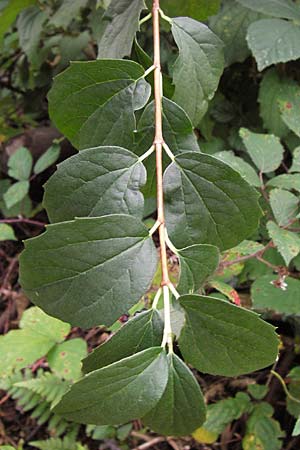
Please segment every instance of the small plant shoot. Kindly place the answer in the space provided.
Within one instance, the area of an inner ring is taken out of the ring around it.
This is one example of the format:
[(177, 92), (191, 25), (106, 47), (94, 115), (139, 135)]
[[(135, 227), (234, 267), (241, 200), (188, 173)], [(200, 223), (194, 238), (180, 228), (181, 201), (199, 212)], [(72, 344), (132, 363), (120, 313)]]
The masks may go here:
[[(122, 14), (116, 8), (117, 0), (112, 0), (107, 13), (113, 18), (103, 33), (98, 61), (74, 62), (55, 79), (48, 97), (51, 120), (79, 152), (63, 162), (45, 185), (44, 205), (52, 222), (40, 236), (27, 240), (20, 261), (20, 280), (23, 289), (33, 303), (49, 315), (78, 327), (110, 326), (134, 307), (147, 292), (160, 265), (160, 286), (148, 310), (136, 314), (109, 340), (96, 349), (83, 360), (84, 376), (75, 382), (53, 409), (54, 413), (74, 422), (99, 425), (119, 425), (137, 419), (152, 430), (163, 435), (182, 436), (191, 434), (206, 421), (206, 408), (202, 393), (190, 368), (213, 375), (234, 376), (251, 372), (274, 364), (278, 350), (278, 340), (274, 327), (264, 321), (255, 313), (228, 301), (204, 295), (203, 286), (219, 265), (220, 252), (237, 246), (257, 230), (262, 213), (258, 203), (259, 193), (232, 166), (218, 158), (201, 152), (193, 130), (199, 125), (217, 88), (224, 66), (223, 41), (205, 25), (190, 17), (168, 17), (157, 0), (153, 0), (152, 11), (144, 14), (146, 7), (141, 0), (124, 0)], [(173, 97), (164, 99), (160, 52), (160, 20), (167, 21), (179, 50), (173, 69)], [(153, 60), (146, 69), (136, 62), (121, 58), (129, 55), (137, 31), (148, 19), (153, 21)], [(274, 170), (275, 159), (261, 162), (261, 155), (252, 151), (253, 141), (264, 138), (242, 129), (241, 135), (252, 159), (265, 172)], [(143, 222), (145, 201), (156, 197), (157, 222), (149, 230)], [(176, 286), (170, 279), (167, 250), (173, 252), (180, 261), (180, 279)], [(268, 145), (278, 145), (278, 162), (283, 154), (277, 139), (271, 136)], [(17, 179), (24, 183), (28, 176), (11, 167)], [(182, 327), (174, 326), (174, 311), (182, 317)], [(153, 239), (157, 233), (159, 242), (159, 255)], [(275, 240), (276, 229), (269, 230)]]

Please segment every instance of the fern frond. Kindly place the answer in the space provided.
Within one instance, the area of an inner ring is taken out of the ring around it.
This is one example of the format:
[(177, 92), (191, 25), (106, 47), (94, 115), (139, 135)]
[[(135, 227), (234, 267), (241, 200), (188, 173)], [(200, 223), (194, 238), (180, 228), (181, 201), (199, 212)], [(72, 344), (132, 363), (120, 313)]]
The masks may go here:
[(80, 443), (76, 442), (68, 437), (66, 437), (62, 439), (52, 438), (48, 440), (44, 441), (35, 441), (30, 443), (32, 446), (41, 450), (88, 450), (88, 448)]

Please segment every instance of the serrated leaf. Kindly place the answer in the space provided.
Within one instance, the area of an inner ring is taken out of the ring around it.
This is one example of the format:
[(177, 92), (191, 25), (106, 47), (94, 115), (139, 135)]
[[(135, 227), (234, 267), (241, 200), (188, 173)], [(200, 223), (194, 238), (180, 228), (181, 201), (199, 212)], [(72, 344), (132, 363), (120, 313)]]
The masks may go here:
[(210, 245), (192, 245), (192, 246), (184, 248), (178, 251), (180, 262), (180, 277), (177, 290), (180, 294), (192, 293), (198, 290), (208, 277), (214, 273), (218, 266), (220, 256), (217, 247)]
[(125, 215), (113, 215), (96, 218), (81, 218), (68, 222), (50, 225), (45, 233), (36, 238), (25, 241), (25, 249), (20, 258), (20, 282), (25, 292), (33, 302), (55, 317), (62, 318), (77, 326), (86, 327), (102, 324), (111, 325), (134, 305), (147, 290), (155, 273), (157, 262), (157, 255), (155, 247), (146, 227), (136, 218)]
[(163, 394), (167, 383), (168, 369), (167, 356), (162, 348), (154, 347), (143, 351), (113, 364), (90, 373), (72, 386), (70, 391), (64, 396), (59, 404), (54, 408), (54, 412), (62, 415), (66, 418), (75, 422), (101, 425), (126, 423), (134, 419), (142, 417), (155, 406)]
[(273, 135), (265, 134), (254, 133), (244, 128), (240, 128), (240, 135), (247, 150), (252, 160), (257, 167), (262, 173), (266, 173), (271, 172), (277, 169), (280, 165), (282, 161), (283, 157), (284, 149), (278, 137)]
[(179, 338), (180, 350), (185, 360), (199, 370), (206, 373), (228, 376), (235, 376), (254, 371), (272, 364), (277, 356), (278, 348), (278, 340), (274, 327), (260, 319), (257, 314), (219, 299), (194, 294), (180, 297), (180, 304), (184, 308), (186, 316), (186, 322)]
[(237, 0), (241, 5), (254, 11), (262, 13), (273, 17), (289, 19), (294, 20), (300, 20), (300, 8), (291, 0), (241, 0)]
[(279, 19), (262, 19), (251, 24), (248, 30), (247, 37), (248, 44), (256, 60), (259, 72), (263, 70), (270, 65), (297, 59), (300, 58), (300, 51), (298, 43), (300, 38), (300, 27), (288, 21)]
[[(162, 102), (163, 126), (163, 130), (164, 140), (175, 155), (182, 152), (191, 151), (200, 152), (199, 146), (190, 120), (182, 108), (174, 102), (164, 97)], [(134, 152), (140, 156), (150, 148), (153, 142), (153, 137), (155, 133), (155, 128), (153, 119), (154, 115), (154, 102), (151, 102), (145, 109), (138, 123), (137, 130), (135, 134), (135, 143)], [(147, 183), (143, 190), (146, 197), (156, 196), (156, 161), (154, 153), (144, 161), (147, 171)], [(169, 158), (164, 152), (163, 157), (163, 163), (165, 168), (169, 163)]]
[(198, 383), (189, 369), (177, 355), (173, 354), (168, 354), (168, 381), (164, 392), (160, 400), (150, 412), (142, 418), (143, 423), (160, 434), (166, 435), (181, 436), (189, 435), (204, 422), (206, 410), (203, 396)]
[(167, 169), (164, 175), (166, 222), (170, 237), (174, 245), (179, 249), (194, 244), (209, 244), (214, 245), (222, 250), (235, 246), (247, 237), (256, 229), (261, 213), (257, 201), (257, 192), (243, 180), (237, 172), (216, 158), (204, 154), (190, 153), (185, 153), (176, 157), (174, 162)]
[(218, 14), (210, 19), (209, 25), (214, 33), (224, 42), (225, 46), (224, 50), (225, 60), (227, 66), (235, 62), (242, 62), (251, 54), (246, 41), (246, 35), (249, 25), (253, 22), (261, 18), (261, 14), (249, 10), (241, 5), (235, 0), (226, 0)]
[(59, 157), (60, 153), (60, 145), (58, 144), (53, 144), (52, 146), (48, 148), (46, 152), (38, 159), (34, 166), (33, 170), (35, 174), (38, 174), (42, 172), (56, 162)]
[(174, 101), (184, 108), (195, 127), (198, 125), (206, 112), (208, 107), (208, 103), (212, 98), (217, 88), (224, 67), (223, 44), (221, 40), (205, 25), (187, 17), (177, 17), (172, 20), (172, 33), (179, 50), (179, 56), (174, 65), (173, 74), (173, 78), (175, 86)]
[(268, 181), (267, 184), (268, 186), (277, 187), (289, 190), (295, 190), (299, 192), (300, 192), (300, 174), (296, 173), (297, 174), (283, 174), (273, 178)]
[(76, 380), (80, 377), (81, 373), (81, 361), (87, 354), (87, 344), (83, 339), (79, 338), (75, 338), (64, 342), (53, 347), (47, 356), (47, 360), (50, 367), (53, 372), (61, 378), (68, 380)]
[(272, 189), (269, 196), (271, 208), (278, 225), (281, 226), (285, 226), (289, 225), (292, 220), (296, 217), (299, 210), (299, 199), (293, 194), (285, 190), (279, 189)]
[(300, 300), (299, 296), (300, 288), (300, 282), (293, 278), (289, 277), (284, 280), (287, 286), (285, 291), (272, 282), (276, 281), (276, 275), (272, 274), (263, 276), (254, 281), (251, 288), (253, 307), (257, 309), (267, 309), (287, 314), (298, 314), (300, 309)]
[(270, 221), (267, 223), (267, 227), (269, 234), (270, 238), (272, 239), (279, 252), (282, 256), (287, 266), (288, 266), (292, 259), (298, 255), (300, 251), (300, 238), (293, 232), (278, 227), (274, 222)]
[(23, 200), (27, 194), (30, 186), (29, 181), (18, 181), (10, 186), (3, 196), (4, 201), (7, 208), (9, 209), (13, 207), (15, 205)]
[(69, 26), (73, 19), (75, 19), (79, 14), (81, 9), (87, 5), (87, 0), (64, 0), (60, 5), (56, 12), (53, 15), (50, 20), (50, 23), (57, 28), (61, 27), (65, 29)]
[(141, 351), (147, 348), (152, 347), (159, 346), (162, 340), (163, 328), (163, 323), (158, 312), (155, 310), (148, 310), (150, 311), (140, 313), (132, 319), (127, 322), (118, 332), (111, 337), (103, 344), (98, 347), (89, 355), (83, 360), (83, 368), (84, 374), (106, 366), (119, 360), (125, 358)]
[(293, 152), (293, 160), (291, 168), (290, 167), (289, 172), (300, 172), (300, 147), (296, 147)]
[(299, 87), (295, 87), (295, 88), (286, 93), (282, 93), (279, 99), (279, 105), (282, 119), (289, 129), (293, 131), (296, 135), (300, 137), (300, 127), (299, 123), (300, 117), (299, 109), (300, 105), (300, 91)]
[(25, 147), (21, 147), (14, 153), (10, 157), (8, 161), (8, 172), (9, 176), (16, 179), (20, 181), (28, 180), (30, 176), (32, 167), (32, 163), (33, 159), (31, 154), (29, 150)]
[(13, 229), (12, 226), (9, 225), (4, 223), (0, 223), (0, 241), (11, 240), (17, 240)]
[(144, 0), (122, 0), (121, 2), (118, 0), (112, 0), (110, 3), (108, 8), (102, 17), (102, 25), (105, 29), (97, 43), (98, 45), (98, 58), (122, 58), (130, 55), (133, 42), (136, 33), (139, 29), (139, 18), (142, 10), (146, 8), (145, 5)]
[[(59, 222), (73, 219), (77, 217), (94, 217), (117, 213), (128, 214), (143, 218), (144, 200), (139, 189), (146, 183), (146, 172), (145, 168), (136, 155), (125, 149), (118, 147), (109, 146), (89, 149), (84, 150), (68, 159), (59, 165), (56, 172), (45, 185), (44, 204), (51, 222)], [(60, 189), (63, 184), (63, 190)]]
[(161, 0), (161, 7), (165, 13), (171, 16), (184, 16), (191, 17), (199, 21), (206, 21), (208, 17), (216, 13), (220, 6), (221, 0), (211, 0), (208, 2), (205, 0), (176, 0), (176, 2), (173, 0)]
[(289, 132), (287, 125), (284, 122), (281, 117), (280, 108), (277, 100), (286, 95), (289, 95), (290, 90), (294, 90), (295, 86), (293, 80), (285, 78), (280, 78), (275, 68), (272, 68), (265, 74), (260, 84), (258, 101), (259, 99), (260, 106), (260, 115), (263, 120), (264, 126), (269, 132), (275, 134), (281, 138), (286, 136)]
[(36, 3), (36, 0), (9, 0), (8, 4), (1, 10), (0, 15), (0, 46), (2, 43), (4, 34), (13, 23), (17, 17), (20, 12), (24, 9)]
[(253, 167), (241, 158), (236, 156), (235, 156), (234, 152), (230, 151), (223, 151), (221, 152), (216, 152), (213, 156), (219, 159), (230, 166), (240, 174), (242, 178), (243, 178), (251, 185), (257, 187), (261, 185), (259, 178), (256, 172)]
[(132, 61), (120, 60), (100, 60), (96, 61), (70, 63), (70, 67), (55, 78), (53, 86), (48, 95), (50, 116), (55, 124), (77, 148), (81, 149), (94, 146), (107, 145), (116, 145), (132, 149), (134, 131), (136, 126), (134, 112), (144, 107), (148, 100), (150, 93), (150, 86), (143, 78), (144, 70), (140, 65)]

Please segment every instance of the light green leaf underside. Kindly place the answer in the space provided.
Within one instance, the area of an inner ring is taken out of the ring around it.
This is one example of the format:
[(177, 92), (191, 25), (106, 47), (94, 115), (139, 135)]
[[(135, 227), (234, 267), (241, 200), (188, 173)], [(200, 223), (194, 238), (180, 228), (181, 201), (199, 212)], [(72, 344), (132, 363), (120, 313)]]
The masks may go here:
[(278, 102), (279, 99), (286, 96), (289, 92), (295, 88), (295, 84), (293, 80), (285, 78), (280, 78), (276, 70), (272, 68), (265, 74), (261, 82), (259, 90), (260, 115), (263, 119), (264, 127), (271, 133), (275, 134), (281, 138), (284, 137), (289, 133), (289, 129), (282, 119)]
[(174, 354), (168, 354), (168, 381), (164, 392), (161, 398), (154, 408), (142, 419), (143, 423), (160, 434), (166, 435), (181, 436), (189, 435), (205, 421), (205, 406), (203, 397), (198, 383), (189, 368)]
[(98, 147), (84, 150), (68, 159), (59, 165), (56, 172), (45, 185), (44, 204), (51, 222), (57, 222), (71, 220), (77, 217), (97, 217), (109, 214), (128, 214), (142, 218), (144, 207), (144, 199), (139, 189), (146, 183), (146, 172), (145, 168), (136, 155), (125, 149), (118, 147)]
[(163, 327), (163, 323), (158, 312), (155, 310), (148, 310), (150, 311), (140, 313), (132, 319), (127, 322), (116, 334), (111, 337), (103, 344), (94, 350), (88, 357), (83, 360), (83, 371), (87, 373), (103, 367), (139, 352), (150, 347), (160, 346), (162, 339)]
[(58, 28), (61, 27), (65, 29), (70, 25), (71, 21), (79, 15), (81, 9), (85, 7), (88, 2), (85, 0), (64, 0), (60, 5), (60, 6), (53, 15), (50, 20), (51, 24)]
[(300, 192), (300, 174), (296, 173), (294, 174), (283, 174), (273, 178), (269, 180), (267, 184), (268, 186), (277, 187), (289, 190), (295, 190), (299, 192)]
[(59, 404), (54, 408), (54, 412), (62, 415), (66, 418), (75, 422), (100, 425), (113, 424), (118, 425), (143, 416), (152, 409), (161, 397), (165, 389), (168, 376), (168, 367), (167, 356), (162, 348), (155, 347), (143, 351), (113, 364), (92, 372), (73, 385), (68, 393), (64, 396)]
[(185, 295), (180, 298), (180, 303), (186, 314), (186, 322), (179, 339), (179, 346), (185, 360), (199, 370), (203, 372), (217, 375), (234, 376), (260, 369), (274, 363), (278, 350), (278, 339), (273, 327), (260, 319), (258, 315), (228, 302), (214, 298), (195, 295)]
[(293, 154), (293, 160), (291, 168), (288, 170), (291, 172), (300, 172), (300, 147), (298, 147), (294, 149)]
[[(191, 121), (181, 107), (174, 102), (166, 98), (163, 98), (162, 104), (163, 112), (163, 131), (164, 139), (174, 155), (187, 151), (193, 151), (198, 152), (200, 151)], [(153, 119), (154, 115), (154, 102), (151, 102), (145, 109), (138, 123), (137, 130), (135, 134), (135, 141), (134, 152), (140, 156), (150, 148), (153, 142), (153, 138), (155, 134), (155, 128)], [(143, 190), (146, 197), (156, 196), (156, 168), (155, 153), (146, 159), (144, 163), (147, 170), (147, 183)], [(170, 159), (164, 152), (163, 157), (163, 163), (165, 168), (169, 163)]]
[(299, 86), (295, 85), (289, 92), (281, 93), (279, 100), (279, 105), (282, 119), (289, 129), (293, 131), (296, 135), (300, 137), (300, 123), (299, 125), (300, 118), (300, 114), (299, 110), (300, 106), (300, 91)]
[(273, 135), (266, 134), (262, 134), (254, 133), (244, 128), (240, 128), (240, 135), (247, 150), (252, 160), (259, 170), (263, 173), (267, 173), (276, 170), (280, 165), (283, 158), (284, 149), (278, 137)]
[(134, 111), (141, 109), (147, 103), (150, 93), (150, 87), (142, 77), (145, 71), (140, 65), (132, 61), (120, 60), (99, 60), (95, 61), (71, 63), (70, 67), (55, 78), (53, 86), (48, 95), (50, 116), (55, 124), (75, 146), (80, 149), (102, 145), (116, 145), (131, 149), (133, 145), (133, 134), (135, 127)]
[(192, 245), (192, 246), (184, 248), (178, 251), (180, 262), (180, 277), (177, 290), (180, 294), (192, 293), (198, 290), (208, 277), (214, 273), (218, 266), (220, 256), (217, 247), (210, 245)]
[(290, 221), (296, 217), (299, 210), (299, 199), (293, 194), (285, 190), (279, 189), (272, 189), (269, 196), (270, 200), (270, 204), (275, 218), (279, 226), (287, 226), (290, 222)]
[(261, 71), (270, 65), (297, 59), (300, 58), (300, 50), (299, 46), (300, 32), (300, 27), (288, 21), (279, 19), (262, 19), (251, 24), (248, 30), (247, 37), (248, 44), (257, 62), (258, 70)]
[(253, 167), (241, 158), (236, 156), (235, 156), (234, 152), (230, 151), (222, 151), (214, 154), (213, 156), (227, 164), (240, 174), (242, 178), (244, 178), (246, 182), (253, 186), (258, 187), (260, 186), (260, 181), (258, 175)]
[(53, 144), (52, 146), (48, 148), (46, 152), (38, 159), (34, 166), (34, 173), (37, 174), (41, 173), (49, 167), (56, 162), (60, 154), (60, 145), (58, 144)]
[(257, 227), (261, 213), (257, 202), (258, 196), (255, 190), (243, 180), (239, 174), (226, 164), (215, 158), (204, 154), (190, 153), (185, 153), (176, 157), (174, 162), (167, 169), (164, 175), (166, 222), (170, 237), (174, 245), (178, 248), (182, 248), (195, 244), (209, 244), (214, 245), (222, 250), (233, 247), (249, 236)]
[(0, 226), (0, 241), (11, 240), (17, 240), (13, 229), (12, 226), (9, 225), (4, 223), (1, 223)]
[(287, 266), (288, 266), (292, 259), (298, 255), (300, 251), (300, 239), (295, 233), (281, 228), (273, 222), (269, 221), (267, 225), (268, 232), (270, 237), (273, 241), (279, 252), (282, 256)]
[(102, 23), (105, 29), (97, 43), (98, 45), (98, 58), (122, 58), (130, 55), (134, 37), (139, 28), (139, 19), (141, 12), (145, 7), (144, 0), (122, 0), (121, 2), (118, 0), (112, 0), (102, 18)]
[(261, 18), (261, 14), (249, 10), (241, 5), (235, 0), (227, 0), (218, 14), (210, 19), (209, 25), (214, 33), (224, 42), (225, 46), (224, 50), (225, 60), (227, 66), (235, 62), (243, 62), (251, 53), (246, 41), (246, 35), (249, 25), (253, 22)]
[(290, 277), (284, 279), (287, 284), (287, 289), (283, 290), (272, 284), (278, 277), (274, 275), (266, 275), (257, 279), (253, 284), (251, 288), (251, 292), (253, 307), (259, 309), (267, 309), (288, 314), (299, 314), (300, 308), (300, 281)]
[(133, 217), (125, 215), (113, 215), (96, 218), (80, 218), (73, 221), (48, 226), (46, 232), (38, 237), (26, 241), (25, 249), (20, 258), (20, 282), (25, 292), (33, 302), (55, 317), (62, 318), (75, 326), (88, 327), (101, 324), (110, 325), (133, 306), (147, 290), (156, 271), (157, 255), (155, 247), (146, 228), (140, 221)]
[(206, 112), (208, 107), (208, 101), (211, 100), (217, 88), (224, 67), (223, 44), (221, 40), (205, 25), (187, 17), (177, 17), (172, 20), (172, 33), (179, 50), (179, 55), (174, 65), (173, 78), (175, 86), (174, 101), (184, 108), (191, 120), (194, 126), (197, 126)]
[(20, 181), (24, 181), (29, 179), (31, 172), (33, 159), (31, 154), (29, 150), (25, 147), (21, 147), (14, 153), (10, 157), (8, 161), (8, 175), (13, 178)]
[(15, 20), (20, 12), (24, 9), (34, 4), (38, 1), (34, 0), (9, 0), (7, 5), (0, 13), (0, 45), (2, 44), (3, 38), (5, 33)]
[(6, 206), (9, 210), (11, 208), (22, 201), (26, 196), (29, 190), (30, 185), (29, 181), (19, 181), (11, 185), (8, 190), (4, 193), (3, 198)]
[(81, 375), (81, 361), (87, 354), (87, 344), (84, 339), (79, 338), (75, 338), (64, 342), (55, 346), (47, 355), (47, 359), (49, 366), (53, 372), (61, 378), (68, 380), (77, 380)]
[(291, 0), (237, 0), (240, 4), (250, 9), (273, 17), (289, 19), (294, 20), (300, 20), (300, 8)]

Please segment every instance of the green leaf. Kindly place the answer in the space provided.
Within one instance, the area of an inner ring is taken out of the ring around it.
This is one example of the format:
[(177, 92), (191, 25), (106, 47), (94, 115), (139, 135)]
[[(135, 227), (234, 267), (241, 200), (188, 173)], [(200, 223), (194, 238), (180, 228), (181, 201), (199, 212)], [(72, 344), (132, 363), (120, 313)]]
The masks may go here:
[(240, 174), (242, 178), (244, 178), (246, 182), (255, 187), (260, 187), (261, 183), (257, 174), (253, 167), (241, 158), (236, 156), (235, 156), (234, 152), (230, 151), (222, 151), (213, 154), (213, 156), (222, 161), (230, 166)]
[(223, 44), (221, 40), (205, 25), (187, 17), (177, 17), (172, 20), (172, 33), (179, 50), (179, 56), (174, 64), (173, 77), (175, 86), (174, 101), (184, 108), (194, 125), (197, 126), (206, 112), (208, 107), (208, 102), (212, 99), (217, 88), (224, 67)]
[(97, 348), (83, 360), (83, 371), (87, 373), (106, 366), (119, 360), (125, 358), (141, 351), (147, 348), (152, 347), (159, 346), (162, 340), (163, 326), (159, 313), (155, 310), (150, 310), (139, 314), (125, 324), (118, 332)]
[(167, 169), (164, 175), (166, 219), (167, 228), (173, 244), (179, 249), (194, 244), (212, 244), (223, 250), (235, 246), (252, 233), (257, 227), (261, 213), (257, 201), (257, 192), (243, 180), (237, 172), (216, 158), (207, 155), (194, 153), (185, 153), (176, 157), (174, 162)]
[(0, 46), (2, 43), (4, 35), (8, 29), (13, 23), (17, 17), (20, 12), (24, 9), (36, 3), (36, 0), (9, 0), (7, 6), (2, 9), (0, 13)]
[(124, 148), (108, 146), (89, 149), (84, 150), (68, 159), (59, 165), (58, 169), (45, 186), (44, 204), (51, 222), (57, 222), (70, 220), (76, 217), (99, 216), (117, 213), (128, 214), (143, 218), (144, 202), (143, 196), (139, 190), (146, 182), (146, 171), (144, 166), (134, 154)]
[[(162, 102), (163, 112), (163, 130), (164, 140), (175, 155), (182, 152), (191, 151), (199, 152), (199, 146), (190, 120), (182, 108), (174, 102), (164, 97)], [(154, 115), (154, 102), (151, 102), (145, 109), (138, 123), (137, 130), (135, 134), (135, 145), (134, 152), (140, 156), (150, 148), (153, 142), (153, 137), (155, 133), (155, 128), (153, 119)], [(156, 166), (155, 153), (146, 159), (144, 163), (147, 170), (147, 183), (143, 190), (146, 197), (156, 196)], [(169, 164), (169, 159), (164, 152), (163, 159), (164, 168)]]
[(87, 0), (63, 0), (60, 6), (51, 18), (50, 23), (54, 26), (58, 28), (62, 28), (66, 29), (75, 18), (79, 15), (81, 9), (87, 5)]
[(268, 186), (277, 187), (289, 190), (295, 190), (299, 192), (300, 192), (300, 174), (296, 173), (298, 174), (283, 174), (273, 178), (269, 180), (267, 184)]
[(240, 4), (254, 11), (262, 13), (273, 17), (289, 19), (294, 20), (300, 20), (300, 8), (291, 0), (241, 0), (237, 0)]
[(162, 348), (154, 347), (143, 351), (113, 364), (90, 373), (72, 386), (70, 391), (64, 396), (59, 404), (54, 408), (54, 412), (62, 415), (66, 418), (75, 422), (101, 425), (126, 423), (131, 420), (145, 416), (155, 405), (161, 397), (166, 387), (168, 372), (167, 356)]
[(266, 134), (262, 134), (254, 133), (244, 128), (240, 128), (240, 135), (247, 150), (250, 156), (254, 163), (257, 167), (262, 173), (266, 173), (271, 172), (277, 169), (280, 165), (282, 161), (283, 157), (284, 149), (278, 137), (273, 135)]
[(0, 223), (0, 241), (11, 240), (17, 240), (13, 229), (12, 226), (9, 225), (4, 223)]
[(52, 146), (48, 148), (46, 152), (38, 159), (34, 166), (33, 170), (35, 174), (38, 174), (42, 172), (56, 162), (59, 157), (60, 153), (60, 145), (58, 144), (53, 144)]
[(27, 56), (34, 70), (38, 70), (44, 61), (44, 57), (46, 57), (48, 50), (40, 47), (41, 36), (44, 28), (44, 24), (48, 17), (47, 13), (36, 6), (33, 6), (22, 11), (18, 18), (17, 24), (20, 46)]
[[(291, 369), (287, 376), (288, 376), (289, 382), (288, 386), (288, 390), (292, 397), (293, 397), (298, 400), (300, 400), (300, 366), (296, 366)], [(286, 399), (286, 406), (288, 413), (296, 418), (300, 415), (300, 403), (295, 401), (288, 397)]]
[(87, 346), (86, 341), (80, 338), (75, 338), (64, 342), (53, 347), (47, 356), (47, 360), (51, 370), (57, 375), (61, 378), (68, 380), (77, 380), (81, 375), (81, 361), (87, 354)]
[(278, 99), (288, 94), (295, 87), (295, 83), (291, 80), (286, 78), (280, 78), (275, 68), (272, 68), (266, 72), (260, 84), (259, 93), (260, 115), (263, 120), (264, 126), (269, 132), (275, 134), (281, 138), (286, 136), (289, 133), (289, 129), (282, 119)]
[(210, 19), (209, 25), (214, 33), (224, 42), (225, 46), (224, 51), (226, 66), (228, 66), (235, 62), (242, 62), (251, 54), (246, 41), (246, 35), (249, 25), (253, 22), (261, 18), (261, 14), (253, 12), (239, 4), (236, 0), (226, 0), (218, 14)]
[(279, 226), (285, 226), (289, 225), (292, 220), (297, 216), (299, 209), (299, 199), (293, 194), (285, 190), (279, 189), (272, 189), (269, 196), (270, 198), (270, 204), (275, 218)]
[(133, 306), (147, 290), (155, 273), (157, 262), (157, 255), (155, 247), (146, 227), (136, 218), (125, 215), (113, 215), (96, 218), (81, 218), (68, 222), (50, 225), (45, 233), (36, 238), (25, 241), (25, 249), (20, 258), (20, 281), (25, 292), (33, 302), (55, 317), (62, 318), (77, 326), (85, 328), (101, 324), (110, 325)]
[(27, 194), (30, 186), (29, 181), (18, 181), (10, 186), (3, 196), (4, 201), (7, 208), (9, 209), (18, 203), (22, 201)]
[(276, 281), (276, 275), (272, 274), (270, 275), (266, 275), (259, 278), (254, 282), (251, 288), (251, 292), (253, 307), (257, 309), (267, 309), (287, 314), (298, 314), (300, 307), (299, 296), (300, 282), (293, 278), (289, 277), (285, 279), (285, 283), (287, 284), (286, 289), (282, 289), (272, 282)]
[(29, 150), (25, 147), (21, 147), (14, 153), (10, 157), (8, 161), (8, 175), (11, 177), (16, 179), (20, 181), (28, 180), (30, 176), (32, 167), (32, 160), (33, 162), (32, 156)]
[(265, 401), (254, 406), (254, 409), (251, 415), (247, 421), (246, 432), (245, 436), (243, 439), (243, 448), (249, 450), (255, 450), (259, 449), (264, 450), (282, 450), (282, 441), (278, 439), (284, 436), (284, 434), (280, 428), (280, 424), (271, 417), (273, 413), (273, 408)]
[(144, 107), (148, 100), (150, 93), (150, 87), (143, 78), (144, 69), (135, 62), (122, 60), (100, 60), (96, 61), (70, 63), (70, 67), (55, 78), (53, 86), (48, 95), (50, 116), (55, 124), (77, 148), (81, 149), (93, 146), (106, 145), (117, 145), (132, 149), (134, 131), (136, 127), (134, 112)]
[(179, 339), (179, 346), (185, 360), (200, 371), (216, 375), (235, 376), (263, 368), (273, 363), (278, 351), (278, 341), (274, 327), (260, 319), (256, 313), (249, 311), (225, 301), (215, 298), (196, 295), (185, 295), (180, 298), (180, 303), (186, 314), (186, 322)]
[(262, 19), (251, 24), (248, 30), (247, 37), (248, 44), (256, 60), (259, 72), (263, 70), (270, 65), (297, 59), (300, 57), (300, 51), (298, 43), (300, 38), (300, 27), (288, 21), (279, 19)]
[(300, 418), (299, 416), (295, 424), (294, 428), (292, 432), (292, 436), (299, 436), (300, 434)]
[(298, 255), (300, 251), (300, 238), (293, 232), (278, 227), (274, 222), (270, 221), (267, 223), (267, 227), (269, 234), (270, 238), (272, 239), (275, 245), (282, 256), (287, 266), (288, 266), (292, 259)]
[(130, 55), (134, 38), (136, 33), (139, 29), (139, 18), (142, 10), (146, 8), (143, 0), (124, 0), (120, 2), (119, 0), (112, 0), (108, 8), (102, 17), (103, 26), (105, 29), (97, 43), (98, 45), (98, 58), (122, 58)]
[(261, 400), (267, 395), (268, 391), (268, 386), (266, 385), (255, 384), (251, 384), (248, 386), (248, 390), (252, 397), (257, 400)]
[(294, 149), (293, 154), (293, 160), (291, 168), (290, 167), (289, 172), (300, 172), (300, 147), (298, 147)]
[(203, 396), (198, 383), (189, 369), (177, 355), (173, 354), (168, 354), (168, 381), (164, 392), (160, 400), (150, 412), (146, 416), (142, 418), (143, 423), (159, 434), (177, 436), (184, 436), (190, 434), (204, 422), (206, 410)]
[(69, 449), (76, 450), (87, 450), (89, 449), (85, 446), (84, 446), (79, 443), (75, 442), (73, 437), (71, 436), (66, 436), (63, 438), (51, 438), (46, 440), (38, 441), (34, 441), (29, 443), (31, 447), (32, 446), (41, 450), (71, 450)]
[(218, 266), (220, 256), (217, 247), (210, 245), (192, 245), (192, 246), (184, 248), (178, 251), (180, 262), (180, 276), (179, 283), (177, 287), (177, 291), (182, 294), (195, 292), (201, 287), (208, 277), (214, 273)]
[(298, 86), (290, 90), (290, 92), (282, 93), (279, 99), (279, 105), (282, 119), (289, 129), (293, 131), (296, 135), (300, 137), (300, 127), (299, 123), (300, 117), (299, 109), (300, 105), (300, 91)]
[(205, 0), (176, 0), (176, 2), (173, 0), (161, 0), (161, 7), (165, 13), (171, 16), (184, 16), (191, 17), (199, 21), (206, 21), (208, 17), (216, 13), (219, 9), (221, 1), (219, 0), (211, 0), (208, 2)]
[(25, 329), (29, 329), (33, 332), (41, 337), (46, 338), (53, 341), (53, 343), (58, 343), (62, 341), (68, 334), (71, 328), (69, 324), (49, 316), (43, 312), (40, 308), (36, 307), (31, 307), (25, 311), (20, 322), (20, 328)]

